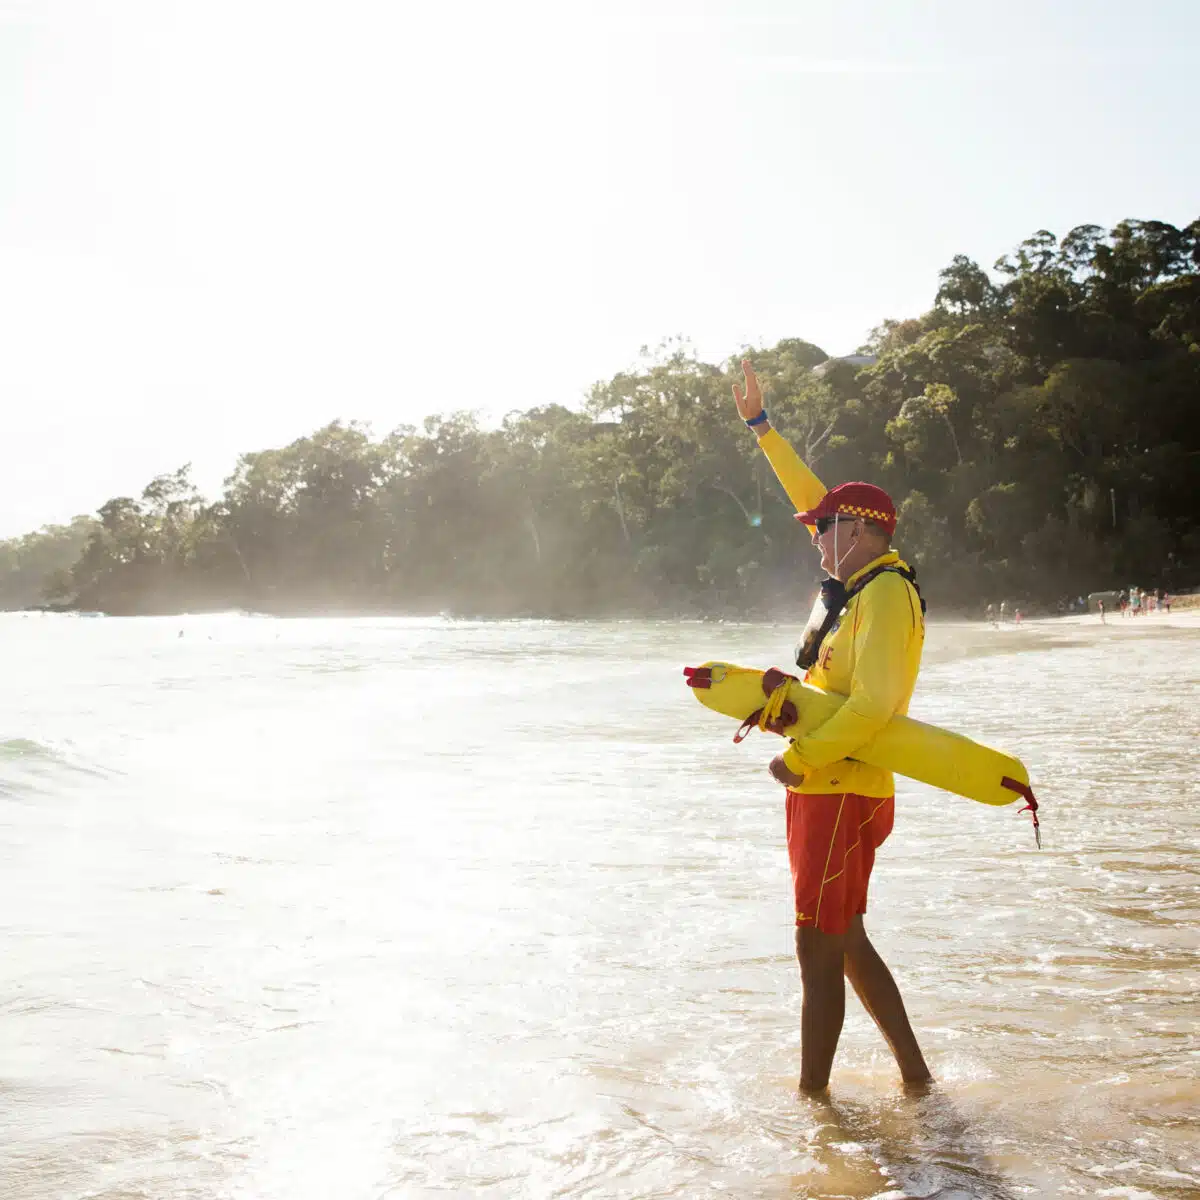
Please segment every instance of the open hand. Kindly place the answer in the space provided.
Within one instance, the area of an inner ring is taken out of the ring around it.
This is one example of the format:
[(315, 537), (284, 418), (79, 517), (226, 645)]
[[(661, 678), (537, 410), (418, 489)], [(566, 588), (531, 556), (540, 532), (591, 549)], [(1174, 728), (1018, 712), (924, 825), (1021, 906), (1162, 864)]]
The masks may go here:
[(736, 382), (732, 389), (738, 413), (744, 421), (753, 419), (761, 413), (763, 406), (763, 400), (761, 387), (750, 361), (746, 359), (741, 363), (745, 378), (745, 393)]

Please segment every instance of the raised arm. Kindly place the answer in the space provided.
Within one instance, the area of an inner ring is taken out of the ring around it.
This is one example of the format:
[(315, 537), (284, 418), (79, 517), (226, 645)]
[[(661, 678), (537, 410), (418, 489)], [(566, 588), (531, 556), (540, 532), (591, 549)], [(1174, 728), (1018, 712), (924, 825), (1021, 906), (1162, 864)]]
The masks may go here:
[(760, 445), (790, 500), (799, 512), (808, 511), (817, 505), (827, 490), (822, 483), (800, 458), (791, 446), (771, 425), (764, 413), (761, 387), (750, 361), (743, 359), (742, 366), (745, 378), (745, 392), (736, 382), (733, 386), (733, 393), (739, 416), (746, 422), (754, 422), (750, 427), (756, 435)]

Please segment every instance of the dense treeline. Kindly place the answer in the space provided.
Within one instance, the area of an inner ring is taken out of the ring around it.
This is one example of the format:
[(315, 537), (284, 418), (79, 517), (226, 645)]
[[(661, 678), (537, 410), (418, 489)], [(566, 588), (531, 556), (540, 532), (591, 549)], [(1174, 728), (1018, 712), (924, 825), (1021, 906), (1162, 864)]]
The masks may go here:
[(98, 520), (85, 516), (78, 516), (68, 525), (51, 525), (22, 537), (0, 541), (0, 609), (12, 610), (39, 606), (44, 602), (49, 585), (70, 587), (64, 575), (78, 559), (92, 534), (99, 526)]
[[(635, 369), (594, 387), (582, 412), (555, 405), (510, 415), (499, 429), (483, 429), (467, 413), (435, 417), (375, 440), (362, 426), (336, 422), (283, 448), (244, 455), (215, 503), (198, 495), (185, 469), (153, 480), (138, 498), (113, 498), (91, 518), (0, 545), (0, 602), (28, 604), (35, 575), (51, 603), (120, 613), (237, 607), (271, 611), (366, 610), (492, 614), (716, 613), (804, 607), (817, 563), (768, 467), (734, 413), (728, 384), (736, 365), (698, 362), (684, 344), (672, 344)], [(1200, 583), (1200, 418), (1200, 220), (1182, 229), (1158, 222), (1126, 221), (1109, 232), (1083, 225), (1061, 238), (1039, 231), (988, 272), (960, 255), (942, 273), (934, 305), (923, 317), (881, 324), (858, 360), (833, 360), (812, 344), (792, 339), (752, 353), (774, 422), (825, 480), (866, 479), (886, 486), (902, 509), (897, 544), (917, 563), (934, 606), (961, 608), (1004, 596), (1024, 603), (1130, 584), (1177, 587)]]

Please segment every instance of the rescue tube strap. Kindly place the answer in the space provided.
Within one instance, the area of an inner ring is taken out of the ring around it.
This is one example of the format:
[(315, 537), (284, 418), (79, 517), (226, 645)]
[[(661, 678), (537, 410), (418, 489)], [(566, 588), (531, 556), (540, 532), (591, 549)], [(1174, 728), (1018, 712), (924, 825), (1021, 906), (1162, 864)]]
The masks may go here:
[(762, 707), (752, 712), (739, 727), (733, 737), (734, 744), (740, 744), (753, 728), (757, 727), (763, 711)]
[(1001, 780), (1001, 786), (1018, 794), (1026, 800), (1026, 806), (1018, 813), (1030, 812), (1033, 824), (1036, 844), (1038, 849), (1042, 848), (1038, 815), (1038, 803), (1030, 786), (1019, 782), (1005, 775)]
[(918, 597), (922, 614), (926, 615), (927, 605), (916, 579), (916, 573), (913, 568), (892, 563), (876, 567), (855, 583), (852, 588), (846, 589), (842, 583), (831, 576), (822, 581), (821, 591), (827, 598), (827, 610), (824, 619), (819, 627), (807, 634), (802, 645), (797, 647), (795, 660), (798, 667), (807, 670), (816, 664), (820, 656), (821, 648), (852, 599), (865, 589), (873, 580), (886, 573), (898, 574), (912, 586)]
[(772, 667), (763, 677), (762, 684), (768, 702), (748, 716), (734, 735), (734, 744), (740, 744), (753, 728), (780, 734), (798, 719), (795, 705), (787, 698), (791, 683), (798, 682), (797, 678)]

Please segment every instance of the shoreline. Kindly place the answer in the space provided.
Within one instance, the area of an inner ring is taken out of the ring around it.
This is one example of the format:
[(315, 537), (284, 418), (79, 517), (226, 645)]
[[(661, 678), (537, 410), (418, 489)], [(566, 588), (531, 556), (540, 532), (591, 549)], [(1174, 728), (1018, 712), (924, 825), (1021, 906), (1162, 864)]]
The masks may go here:
[(1105, 614), (1106, 619), (1102, 623), (1099, 614), (1091, 613), (1049, 617), (1029, 618), (1022, 622), (1022, 627), (1030, 625), (1042, 628), (1059, 627), (1075, 630), (1086, 628), (1122, 631), (1127, 634), (1139, 631), (1168, 628), (1187, 629), (1200, 629), (1200, 606), (1177, 607), (1173, 605), (1172, 611), (1148, 613), (1137, 617)]
[[(446, 613), (352, 610), (275, 612), (233, 609), (131, 614), (115, 614), (74, 610), (25, 609), (21, 610), (0, 610), (0, 617), (55, 617), (85, 619), (173, 621), (240, 618), (288, 621), (301, 620), (437, 620), (479, 623), (524, 622), (576, 624), (590, 623), (673, 622), (719, 625), (795, 625), (795, 618), (773, 614), (766, 616), (702, 616), (691, 614), (642, 614), (620, 613), (602, 615)], [(1076, 636), (1089, 629), (1129, 636), (1161, 630), (1200, 629), (1200, 605), (1132, 617), (1107, 614), (1104, 623), (1095, 613), (1027, 617), (1019, 623), (1009, 620), (995, 627), (985, 620), (958, 614), (931, 617), (929, 627), (956, 628), (1009, 636), (1028, 633), (1046, 636), (1060, 630)]]

